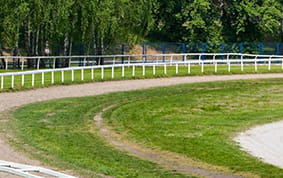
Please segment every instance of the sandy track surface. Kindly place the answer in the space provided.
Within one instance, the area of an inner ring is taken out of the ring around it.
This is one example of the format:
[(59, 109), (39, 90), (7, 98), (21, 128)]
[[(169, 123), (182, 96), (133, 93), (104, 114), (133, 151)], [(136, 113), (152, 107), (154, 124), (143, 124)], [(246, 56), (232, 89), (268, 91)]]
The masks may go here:
[(255, 127), (245, 132), (240, 134), (239, 136), (235, 138), (235, 141), (239, 142), (241, 147), (246, 151), (253, 155), (253, 156), (261, 158), (263, 161), (277, 166), (283, 169), (283, 121), (279, 121), (281, 122), (276, 122)]
[[(208, 82), (230, 80), (252, 79), (271, 78), (283, 78), (283, 74), (248, 74), (246, 75), (226, 75), (204, 76), (183, 77), (163, 78), (154, 79), (138, 80), (116, 81), (102, 82), (98, 82), (78, 85), (62, 86), (57, 86), (46, 88), (42, 88), (26, 91), (17, 92), (11, 93), (0, 93), (0, 113), (16, 107), (36, 102), (69, 97), (76, 97), (91, 96), (120, 91), (126, 91), (133, 90), (150, 88), (154, 87), (167, 86), (187, 83)], [(29, 159), (24, 153), (17, 152), (8, 144), (3, 141), (0, 136), (0, 160), (4, 160), (7, 161), (40, 166), (40, 162), (33, 160)]]

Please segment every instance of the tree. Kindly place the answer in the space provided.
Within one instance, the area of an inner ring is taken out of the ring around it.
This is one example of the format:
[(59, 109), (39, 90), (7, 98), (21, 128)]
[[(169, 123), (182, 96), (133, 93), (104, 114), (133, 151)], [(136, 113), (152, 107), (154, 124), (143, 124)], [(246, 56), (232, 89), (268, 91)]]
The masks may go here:
[(226, 0), (224, 3), (224, 12), (222, 17), (223, 29), (223, 36), (225, 37), (225, 41), (236, 42), (254, 42), (263, 41), (267, 37), (278, 38), (279, 34), (279, 22), (282, 16), (280, 10), (278, 2), (274, 0), (263, 0), (265, 1), (257, 0), (250, 0), (230, 1)]

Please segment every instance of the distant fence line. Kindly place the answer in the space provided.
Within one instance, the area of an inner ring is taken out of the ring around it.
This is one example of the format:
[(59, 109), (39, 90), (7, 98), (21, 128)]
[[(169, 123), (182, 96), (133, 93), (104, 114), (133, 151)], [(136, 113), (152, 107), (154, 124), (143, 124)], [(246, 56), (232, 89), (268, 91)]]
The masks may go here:
[[(177, 75), (179, 70), (179, 66), (183, 65), (187, 67), (188, 74), (192, 73), (191, 72), (191, 65), (201, 65), (201, 72), (203, 73), (205, 69), (205, 65), (213, 65), (214, 67), (215, 73), (217, 73), (219, 64), (223, 64), (227, 65), (227, 71), (230, 72), (231, 70), (231, 65), (234, 64), (241, 66), (241, 71), (244, 71), (244, 64), (254, 65), (254, 70), (257, 71), (259, 64), (264, 64), (268, 65), (268, 70), (271, 71), (271, 65), (274, 64), (281, 65), (283, 71), (283, 56), (271, 55), (254, 55), (250, 54), (228, 53), (223, 54), (221, 53), (212, 53), (208, 54), (196, 53), (187, 53), (183, 54), (173, 54), (139, 55), (119, 55), (97, 56), (63, 56), (63, 58), (70, 58), (74, 59), (79, 58), (112, 58), (112, 64), (75, 67), (52, 69), (39, 70), (18, 72), (14, 72), (0, 73), (0, 77), (1, 81), (0, 88), (4, 90), (4, 84), (6, 79), (9, 78), (10, 88), (14, 88), (15, 84), (15, 76), (21, 76), (21, 85), (24, 86), (25, 84), (25, 75), (31, 75), (31, 84), (33, 88), (35, 81), (35, 74), (41, 74), (41, 82), (43, 86), (46, 79), (45, 74), (50, 72), (51, 76), (51, 84), (54, 84), (55, 72), (61, 72), (61, 82), (64, 83), (65, 79), (65, 71), (71, 71), (71, 81), (74, 82), (75, 80), (75, 71), (80, 70), (81, 72), (80, 80), (84, 80), (85, 72), (87, 69), (91, 70), (91, 79), (94, 80), (94, 74), (95, 70), (99, 70), (101, 73), (101, 79), (104, 79), (105, 72), (103, 71), (106, 69), (111, 69), (111, 78), (114, 79), (115, 77), (115, 69), (120, 68), (121, 70), (121, 77), (125, 77), (125, 67), (131, 68), (133, 77), (136, 75), (135, 70), (138, 66), (142, 68), (142, 76), (145, 76), (146, 67), (152, 67), (152, 74), (156, 76), (156, 67), (161, 66), (163, 67), (163, 73), (167, 75), (167, 65), (176, 66), (175, 71)], [(129, 60), (124, 63), (117, 63), (117, 58), (122, 58), (124, 57), (130, 59), (136, 57), (141, 57), (143, 60), (137, 63), (136, 61), (132, 62)], [(40, 57), (25, 57), (28, 59), (33, 59), (37, 58), (42, 59), (50, 59), (62, 58), (62, 56), (54, 56), (50, 57), (42, 56)], [(157, 57), (162, 60), (154, 60), (145, 62), (147, 57)], [(179, 60), (175, 60), (176, 57), (179, 57)], [(202, 58), (205, 57), (205, 60)]]
[[(144, 55), (159, 54), (169, 54), (192, 53), (238, 53), (249, 54), (272, 55), (283, 55), (283, 43), (177, 43), (171, 42), (169, 43), (146, 43), (134, 44), (118, 43), (108, 47), (104, 49), (104, 54), (110, 55), (117, 54), (125, 55), (134, 54)], [(97, 54), (97, 49), (92, 49), (88, 48), (86, 50), (83, 44), (76, 45), (74, 44), (70, 50), (69, 56), (78, 56), (93, 55)], [(51, 55), (56, 56), (62, 56), (64, 53), (64, 47), (53, 44), (50, 44)], [(22, 60), (16, 60), (12, 61), (8, 61), (8, 65), (15, 69), (20, 67)], [(60, 61), (56, 61), (57, 67), (67, 67), (66, 63)], [(46, 63), (39, 64), (41, 68), (47, 67), (47, 65), (51, 66), (52, 65), (50, 61), (46, 61)], [(37, 63), (33, 61), (32, 65), (30, 62), (27, 68), (37, 68)], [(0, 69), (6, 68), (4, 61), (2, 60), (0, 63)], [(81, 59), (76, 63), (81, 66), (83, 65), (83, 59)], [(44, 49), (40, 49), (40, 54), (44, 55)], [(26, 52), (22, 51), (22, 55)]]
[[(250, 43), (245, 42), (241, 43), (194, 43), (178, 42), (180, 43), (173, 42), (167, 43), (169, 42), (164, 42), (160, 43), (148, 43), (130, 44), (124, 43), (116, 44), (104, 50), (106, 54), (129, 54), (134, 52), (134, 54), (156, 54), (185, 53), (247, 53), (251, 54), (272, 55), (283, 55), (283, 43), (267, 43), (263, 42), (259, 43), (254, 43), (250, 42)], [(86, 51), (84, 45), (74, 45), (72, 51), (72, 55), (84, 55)], [(60, 55), (63, 51), (63, 46), (55, 46), (53, 50), (55, 55)], [(90, 54), (94, 54), (94, 51), (89, 50)]]
[(68, 59), (68, 67), (86, 66), (101, 65), (103, 59), (103, 64), (114, 64), (147, 63), (163, 63), (167, 61), (171, 61), (176, 60), (174, 61), (182, 60), (180, 61), (195, 60), (200, 60), (200, 61), (212, 59), (231, 60), (231, 58), (239, 57), (244, 59), (248, 58), (282, 58), (283, 56), (277, 55), (261, 55), (253, 54), (231, 53), (181, 53), (179, 54), (145, 54), (123, 55), (98, 55), (76, 56), (35, 56), (31, 57), (23, 56), (0, 56), (0, 60), (4, 60), (6, 70), (9, 69), (9, 64), (13, 64), (13, 59), (19, 60), (19, 65), (22, 71), (27, 64), (28, 60), (33, 60), (36, 66), (36, 69), (40, 70), (40, 64), (43, 59), (48, 67), (55, 69), (57, 60), (58, 59)]
[[(207, 43), (178, 42), (165, 42), (155, 43), (151, 42), (149, 43), (119, 43), (113, 44), (104, 49), (104, 54), (141, 54), (161, 54), (184, 53), (238, 53), (268, 55), (283, 55), (283, 43), (279, 43), (259, 42), (257, 43), (253, 42), (231, 43), (215, 43), (211, 42)], [(98, 52), (96, 48), (91, 48), (83, 44), (73, 44), (70, 50), (69, 55), (94, 55)], [(65, 50), (64, 46), (55, 44), (49, 44), (50, 51), (52, 55), (59, 56), (63, 54)], [(44, 55), (44, 49), (39, 49), (39, 55)], [(20, 50), (25, 48), (20, 46)]]

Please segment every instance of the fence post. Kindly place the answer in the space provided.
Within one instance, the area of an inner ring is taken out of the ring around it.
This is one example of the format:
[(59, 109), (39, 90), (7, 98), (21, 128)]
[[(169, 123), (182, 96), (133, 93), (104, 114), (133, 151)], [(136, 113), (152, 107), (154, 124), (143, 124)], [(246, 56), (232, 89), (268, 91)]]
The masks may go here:
[[(121, 44), (121, 51), (122, 55), (124, 55), (125, 49), (125, 44)], [(124, 56), (122, 56), (122, 64), (124, 64)]]
[(101, 70), (101, 79), (104, 79), (104, 67), (102, 65)]
[(54, 71), (52, 71), (51, 74), (51, 83), (54, 84)]
[(125, 75), (124, 71), (125, 73), (124, 64), (122, 67), (122, 77), (123, 79)]
[(34, 87), (34, 82), (35, 78), (34, 77), (34, 73), (32, 73), (32, 87)]
[(5, 70), (8, 70), (8, 61), (6, 57), (5, 60)]
[(156, 75), (156, 67), (154, 63), (153, 66), (153, 75)]
[(215, 67), (214, 65), (215, 71), (216, 74), (217, 72), (217, 61), (215, 61), (215, 59), (216, 55), (213, 56), (213, 60)]
[(63, 84), (64, 82), (64, 71), (61, 71), (61, 80)]
[(255, 59), (255, 64), (254, 62), (255, 67), (255, 71), (257, 71), (257, 57), (259, 56), (256, 56)]
[(37, 63), (37, 70), (39, 70), (40, 64), (40, 58), (38, 58)]
[(91, 77), (93, 81), (94, 79), (94, 68), (91, 68)]
[(164, 65), (164, 74), (167, 75), (167, 67), (165, 62)]
[(176, 63), (176, 74), (178, 74), (178, 63)]
[(56, 58), (53, 58), (53, 69), (57, 68), (56, 67)]
[(12, 75), (11, 78), (12, 78), (11, 83), (11, 87), (14, 88), (14, 75)]
[(130, 66), (130, 60), (131, 60), (129, 55), (128, 60), (128, 69)]
[(243, 67), (243, 55), (241, 55), (241, 69), (242, 73), (244, 68)]
[(84, 78), (84, 69), (82, 69), (81, 72), (81, 79), (83, 82)]
[(86, 66), (86, 57), (84, 57), (83, 64), (83, 66)]
[(114, 73), (114, 64), (112, 67), (112, 79), (113, 79), (115, 74)]
[(142, 45), (142, 52), (143, 58), (143, 62), (146, 62), (147, 60), (146, 56), (145, 56), (147, 52), (146, 49), (146, 45), (144, 42)]
[(1, 89), (5, 88), (4, 87), (4, 76), (1, 76)]
[(145, 76), (145, 65), (143, 63), (142, 70), (142, 75)]
[(42, 72), (42, 85), (44, 85), (44, 80), (45, 76), (44, 78), (44, 72)]
[(71, 70), (71, 74), (72, 82), (74, 81), (74, 70)]
[(218, 65), (216, 60), (215, 63), (215, 72), (216, 74), (218, 70), (218, 66), (216, 65)]
[(272, 56), (269, 57), (268, 65), (268, 69), (270, 72), (271, 68), (271, 60)]
[(188, 74), (192, 73), (191, 72), (191, 65), (189, 60), (188, 65)]
[(135, 74), (135, 65), (133, 65), (132, 71), (132, 75), (134, 78)]
[(24, 60), (22, 60), (21, 65), (21, 70), (25, 69), (24, 68)]
[(22, 82), (21, 83), (23, 87), (24, 85), (25, 77), (23, 73), (22, 76)]
[(229, 57), (229, 55), (227, 55), (227, 60), (228, 68), (228, 72), (232, 71), (231, 70), (230, 62)]

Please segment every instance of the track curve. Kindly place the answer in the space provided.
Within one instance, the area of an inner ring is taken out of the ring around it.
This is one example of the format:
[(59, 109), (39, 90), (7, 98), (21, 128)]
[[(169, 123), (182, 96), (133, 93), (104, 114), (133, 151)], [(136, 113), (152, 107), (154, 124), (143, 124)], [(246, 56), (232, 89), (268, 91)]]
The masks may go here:
[[(180, 84), (191, 83), (212, 82), (217, 81), (240, 80), (253, 79), (276, 78), (283, 78), (283, 74), (278, 73), (276, 74), (255, 74), (233, 75), (222, 75), (200, 76), (178, 77), (153, 79), (137, 80), (115, 81), (90, 83), (78, 85), (60, 86), (55, 86), (47, 88), (40, 88), (32, 90), (27, 91), (23, 91), (11, 93), (0, 93), (0, 113), (6, 112), (16, 107), (37, 102), (55, 99), (70, 97), (79, 97), (99, 95), (109, 93), (111, 92), (126, 91), (141, 89), (145, 89), (155, 87), (167, 86)], [(15, 162), (24, 164), (41, 165), (38, 161), (29, 159), (24, 153), (20, 153), (15, 150), (0, 137), (0, 160)]]
[(240, 145), (243, 149), (244, 150), (248, 152), (254, 156), (260, 158), (265, 162), (275, 165), (283, 169), (283, 121), (278, 121), (280, 122), (276, 122), (259, 126), (252, 128), (245, 132), (242, 133), (241, 132), (239, 136), (235, 138), (235, 141), (239, 142)]

